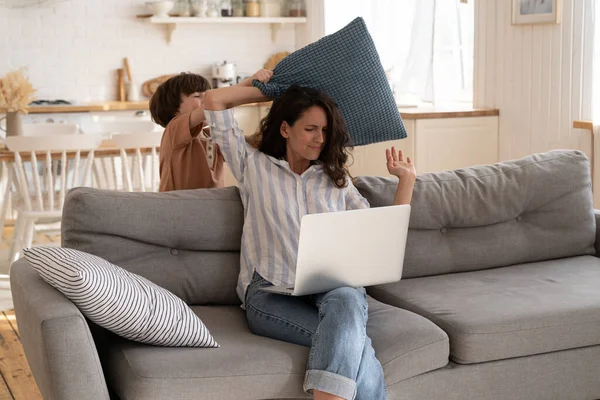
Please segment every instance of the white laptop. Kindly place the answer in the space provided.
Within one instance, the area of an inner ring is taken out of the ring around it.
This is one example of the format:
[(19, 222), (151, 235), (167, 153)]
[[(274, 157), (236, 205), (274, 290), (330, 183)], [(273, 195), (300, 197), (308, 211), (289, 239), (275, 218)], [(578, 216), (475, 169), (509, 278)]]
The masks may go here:
[(328, 292), (333, 289), (344, 286), (357, 287), (396, 282), (401, 279), (411, 210), (410, 205), (393, 206), (306, 215), (302, 218), (301, 223), (295, 281), (294, 286), (277, 286), (260, 289), (269, 292), (297, 296)]

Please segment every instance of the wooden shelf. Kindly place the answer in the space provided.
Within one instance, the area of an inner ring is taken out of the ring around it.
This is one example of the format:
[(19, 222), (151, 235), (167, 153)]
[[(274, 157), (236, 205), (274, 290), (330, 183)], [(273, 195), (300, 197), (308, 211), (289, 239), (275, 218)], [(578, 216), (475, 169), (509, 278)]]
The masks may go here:
[[(63, 105), (31, 106), (27, 108), (28, 113), (32, 114), (55, 113), (69, 113), (82, 112), (105, 111), (127, 111), (148, 110), (148, 101), (130, 102), (106, 101), (107, 102), (89, 103), (83, 104)], [(6, 113), (6, 109), (0, 109), (0, 114)]]
[(235, 23), (274, 23), (278, 24), (293, 23), (295, 24), (300, 23), (306, 23), (308, 18), (302, 17), (278, 17), (274, 18), (262, 17), (217, 17), (213, 18), (205, 17), (151, 17), (147, 19), (150, 23), (159, 24), (175, 24), (182, 23), (191, 24), (189, 23), (198, 24), (213, 24), (217, 23), (220, 24), (224, 23), (228, 24)]
[(216, 17), (212, 18), (208, 17), (151, 17), (147, 18), (141, 17), (137, 18), (143, 18), (147, 23), (166, 25), (167, 41), (169, 44), (178, 24), (270, 24), (272, 33), (272, 40), (275, 41), (277, 33), (284, 24), (303, 24), (307, 22), (307, 18), (303, 17), (278, 17), (274, 18), (262, 17)]

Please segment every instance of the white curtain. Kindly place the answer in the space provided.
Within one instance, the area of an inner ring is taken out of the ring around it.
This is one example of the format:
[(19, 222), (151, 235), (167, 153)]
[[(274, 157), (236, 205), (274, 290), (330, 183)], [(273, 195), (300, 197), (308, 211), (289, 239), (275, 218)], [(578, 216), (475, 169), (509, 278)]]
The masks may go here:
[(420, 100), (426, 102), (435, 102), (434, 86), (434, 54), (436, 11), (436, 0), (417, 0), (413, 11), (412, 28), (409, 38), (409, 50), (407, 56), (395, 67), (401, 69), (401, 76), (394, 75), (394, 82), (398, 96), (404, 96), (404, 102), (408, 103)]
[(416, 104), (421, 102), (442, 103), (472, 100), (474, 13), (473, 4), (463, 4), (457, 0), (325, 0), (325, 30), (327, 35), (336, 31), (358, 16), (363, 17), (376, 45), (383, 65), (394, 89), (399, 104)]
[(593, 118), (595, 124), (600, 124), (600, 6), (596, 2), (592, 2), (592, 7), (594, 8), (593, 13), (596, 25), (594, 37), (593, 70)]

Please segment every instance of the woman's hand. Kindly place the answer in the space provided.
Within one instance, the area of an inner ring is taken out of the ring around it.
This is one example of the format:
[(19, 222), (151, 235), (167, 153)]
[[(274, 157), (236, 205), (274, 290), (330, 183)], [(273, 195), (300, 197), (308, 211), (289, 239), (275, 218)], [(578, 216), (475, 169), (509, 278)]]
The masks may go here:
[(262, 69), (258, 71), (251, 77), (254, 79), (258, 80), (262, 83), (268, 83), (273, 75), (273, 71), (271, 70), (266, 69)]
[(241, 82), (240, 83), (241, 86), (252, 86), (252, 84), (253, 80), (257, 80), (263, 83), (268, 83), (273, 75), (273, 71), (266, 69), (261, 69), (251, 76), (247, 78)]
[(410, 157), (407, 157), (405, 162), (402, 151), (396, 151), (395, 146), (390, 149), (386, 149), (387, 167), (390, 174), (395, 176), (403, 181), (410, 180), (414, 181), (416, 178), (416, 170), (414, 165)]
[(395, 146), (390, 149), (386, 149), (387, 166), (389, 173), (399, 178), (398, 185), (394, 199), (393, 205), (398, 205), (411, 204), (412, 194), (416, 179), (416, 169), (409, 156), (407, 157), (405, 162), (402, 151), (396, 151)]
[(235, 107), (244, 104), (262, 102), (273, 100), (263, 95), (260, 89), (253, 87), (252, 82), (255, 79), (267, 84), (273, 75), (273, 71), (262, 69), (250, 77), (234, 86), (215, 89), (210, 90), (206, 92), (204, 104), (205, 109), (211, 111), (219, 111)]

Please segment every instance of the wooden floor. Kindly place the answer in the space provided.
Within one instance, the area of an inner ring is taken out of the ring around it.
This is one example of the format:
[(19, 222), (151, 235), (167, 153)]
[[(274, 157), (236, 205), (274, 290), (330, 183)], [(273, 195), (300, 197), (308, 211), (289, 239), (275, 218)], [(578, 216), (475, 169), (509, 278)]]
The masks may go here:
[[(44, 245), (56, 243), (60, 243), (60, 233), (54, 231), (49, 232), (45, 232), (39, 233), (35, 236), (34, 241), (34, 245)], [(0, 238), (0, 249), (9, 249), (13, 234), (14, 228), (13, 226), (6, 226), (2, 231), (2, 235)]]
[[(14, 310), (0, 313), (0, 400), (43, 400), (31, 372), (23, 351)], [(3, 260), (7, 256), (13, 229), (9, 226), (3, 229), (0, 239), (0, 250)], [(36, 236), (35, 245), (56, 245), (60, 243), (60, 235), (53, 233), (41, 233)], [(0, 269), (6, 269), (3, 264)]]
[(13, 309), (12, 311), (0, 313), (0, 375), (2, 379), (0, 381), (0, 400), (32, 400), (43, 399), (35, 382), (24, 354)]

